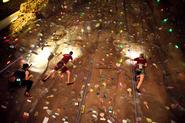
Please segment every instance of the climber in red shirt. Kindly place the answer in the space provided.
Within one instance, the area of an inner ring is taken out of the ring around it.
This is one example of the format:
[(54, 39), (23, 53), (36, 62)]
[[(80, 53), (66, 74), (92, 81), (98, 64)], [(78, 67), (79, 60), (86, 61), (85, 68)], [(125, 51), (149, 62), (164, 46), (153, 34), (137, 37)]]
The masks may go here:
[(145, 67), (147, 67), (147, 62), (145, 58), (144, 59), (144, 54), (140, 54), (140, 56), (139, 57), (134, 59), (135, 62), (136, 60), (135, 70), (136, 78), (139, 78), (139, 81), (136, 87), (136, 91), (139, 93), (141, 93), (141, 91), (139, 90), (142, 83), (143, 83), (144, 79)]
[(50, 71), (52, 72), (44, 78), (43, 81), (45, 81), (51, 77), (53, 75), (54, 75), (55, 72), (59, 70), (60, 72), (61, 70), (61, 78), (63, 78), (63, 73), (67, 73), (67, 77), (68, 75), (67, 80), (67, 84), (72, 84), (68, 81), (70, 81), (70, 72), (66, 65), (69, 61), (69, 60), (73, 60), (72, 54), (74, 53), (71, 51), (70, 50), (69, 54), (64, 54), (62, 59), (58, 62), (54, 69), (55, 70)]

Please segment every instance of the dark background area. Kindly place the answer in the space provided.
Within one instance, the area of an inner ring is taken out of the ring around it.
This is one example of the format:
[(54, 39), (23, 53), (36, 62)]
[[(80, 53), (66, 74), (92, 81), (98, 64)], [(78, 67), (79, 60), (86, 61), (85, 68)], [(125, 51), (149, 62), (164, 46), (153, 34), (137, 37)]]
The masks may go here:
[(162, 4), (166, 7), (164, 8), (170, 8), (167, 11), (167, 13), (172, 24), (173, 25), (175, 25), (172, 27), (176, 27), (174, 29), (175, 33), (176, 31), (177, 37), (179, 40), (180, 45), (184, 52), (185, 54), (185, 28), (184, 30), (185, 26), (185, 0), (176, 0), (178, 1), (170, 0), (165, 0), (161, 2), (163, 3)]
[(28, 0), (10, 0), (9, 2), (5, 3), (2, 2), (2, 0), (0, 2), (0, 20), (1, 20), (10, 15), (18, 10), (19, 10), (21, 3), (25, 2), (26, 1)]

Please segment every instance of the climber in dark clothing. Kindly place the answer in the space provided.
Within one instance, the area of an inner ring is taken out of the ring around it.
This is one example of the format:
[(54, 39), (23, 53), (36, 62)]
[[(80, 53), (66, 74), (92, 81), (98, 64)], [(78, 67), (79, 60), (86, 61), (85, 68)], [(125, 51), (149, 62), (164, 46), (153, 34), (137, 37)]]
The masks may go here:
[(31, 96), (29, 92), (32, 86), (33, 83), (34, 82), (29, 79), (33, 76), (29, 75), (29, 70), (28, 72), (29, 66), (28, 64), (23, 64), (23, 65), (22, 69), (20, 69), (16, 70), (12, 76), (11, 76), (9, 80), (11, 83), (11, 87), (26, 86), (26, 90), (24, 95), (28, 97), (32, 97)]

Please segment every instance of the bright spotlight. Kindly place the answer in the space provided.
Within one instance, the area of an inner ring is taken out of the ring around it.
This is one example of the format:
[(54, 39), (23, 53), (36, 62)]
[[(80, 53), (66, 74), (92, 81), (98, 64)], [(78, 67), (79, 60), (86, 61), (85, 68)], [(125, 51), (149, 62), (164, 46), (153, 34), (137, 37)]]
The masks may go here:
[(32, 71), (42, 73), (45, 69), (47, 66), (48, 61), (48, 57), (49, 57), (52, 51), (52, 49), (48, 47), (45, 47), (43, 50), (39, 49), (37, 51), (38, 54), (32, 54), (31, 57), (30, 57), (28, 62), (33, 65), (31, 66), (30, 70)]
[(125, 56), (131, 59), (133, 59), (137, 57), (139, 57), (139, 56), (142, 52), (131, 50), (128, 51), (128, 53), (127, 51)]
[(123, 53), (121, 54), (128, 58), (125, 62), (127, 63), (125, 64), (132, 64), (132, 65), (136, 63), (137, 62), (133, 61), (133, 59), (139, 57), (141, 53), (144, 53), (144, 49), (142, 47), (135, 44), (133, 44), (128, 48), (123, 49), (121, 53)]
[(11, 0), (4, 0), (1, 2), (6, 3), (10, 1)]

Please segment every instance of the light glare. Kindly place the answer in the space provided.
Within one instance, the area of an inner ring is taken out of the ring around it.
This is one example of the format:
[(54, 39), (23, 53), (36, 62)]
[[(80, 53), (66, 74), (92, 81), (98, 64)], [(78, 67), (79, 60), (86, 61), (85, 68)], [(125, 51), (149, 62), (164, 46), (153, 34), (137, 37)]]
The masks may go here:
[(34, 54), (33, 53), (29, 59), (29, 63), (33, 65), (31, 66), (30, 70), (35, 72), (42, 73), (45, 69), (47, 66), (48, 61), (48, 57), (49, 57), (52, 51), (52, 49), (48, 47), (45, 47), (43, 50), (39, 49), (37, 51), (38, 55)]
[(3, 0), (3, 3), (6, 3), (10, 1), (11, 0)]

